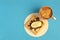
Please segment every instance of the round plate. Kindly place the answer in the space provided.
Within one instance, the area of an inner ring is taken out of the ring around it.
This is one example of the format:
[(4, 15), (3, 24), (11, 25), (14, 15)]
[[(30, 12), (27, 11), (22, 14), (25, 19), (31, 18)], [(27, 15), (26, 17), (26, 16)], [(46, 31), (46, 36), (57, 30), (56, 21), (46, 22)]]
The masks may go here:
[[(35, 35), (29, 30), (24, 26), (25, 31), (31, 36), (34, 37), (40, 37), (46, 33), (48, 29), (48, 20), (40, 18), (41, 22), (42, 20), (44, 24), (42, 27), (41, 29), (40, 27), (40, 30), (37, 35)], [(24, 22), (24, 24), (34, 15), (40, 16), (37, 14), (39, 13), (33, 13), (29, 15), (28, 15)]]

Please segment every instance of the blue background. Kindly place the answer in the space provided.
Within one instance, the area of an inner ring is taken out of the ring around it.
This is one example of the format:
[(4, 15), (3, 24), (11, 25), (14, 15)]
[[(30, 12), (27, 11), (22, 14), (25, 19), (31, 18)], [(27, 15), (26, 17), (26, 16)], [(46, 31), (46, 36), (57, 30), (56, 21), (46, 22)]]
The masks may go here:
[[(59, 26), (60, 22), (60, 0), (0, 0), (0, 40), (60, 40), (60, 24)], [(47, 32), (44, 36), (37, 38), (32, 37), (27, 34), (24, 29), (24, 21), (27, 16), (31, 13), (34, 13), (39, 11), (39, 9), (43, 6), (50, 6), (52, 8), (53, 12), (53, 15), (58, 19), (56, 21), (52, 19), (49, 19), (49, 28)]]

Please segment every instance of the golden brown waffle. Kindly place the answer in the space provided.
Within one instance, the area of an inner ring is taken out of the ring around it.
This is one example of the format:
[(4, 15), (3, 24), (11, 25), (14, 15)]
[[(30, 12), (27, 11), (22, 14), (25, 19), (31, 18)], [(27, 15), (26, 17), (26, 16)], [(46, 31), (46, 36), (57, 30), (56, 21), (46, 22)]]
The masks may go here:
[(25, 27), (29, 30), (35, 35), (39, 32), (40, 28), (41, 27), (36, 28), (32, 28), (31, 25), (31, 23), (36, 21), (40, 21), (39, 17), (37, 15), (33, 15), (25, 24)]

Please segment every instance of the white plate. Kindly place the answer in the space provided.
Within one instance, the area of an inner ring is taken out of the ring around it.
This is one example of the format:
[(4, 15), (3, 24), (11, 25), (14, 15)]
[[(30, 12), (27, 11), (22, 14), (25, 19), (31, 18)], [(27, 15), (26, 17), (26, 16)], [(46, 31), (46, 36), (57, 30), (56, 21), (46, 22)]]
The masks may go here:
[[(24, 26), (25, 31), (31, 36), (34, 37), (40, 37), (46, 33), (48, 29), (48, 20), (40, 18), (41, 22), (42, 20), (44, 24), (42, 27), (41, 29), (40, 27), (40, 30), (37, 35), (35, 35), (29, 30)], [(31, 18), (31, 16), (35, 15), (39, 16), (38, 13), (33, 13), (29, 15), (28, 15), (24, 22), (24, 24), (29, 20), (27, 19)]]

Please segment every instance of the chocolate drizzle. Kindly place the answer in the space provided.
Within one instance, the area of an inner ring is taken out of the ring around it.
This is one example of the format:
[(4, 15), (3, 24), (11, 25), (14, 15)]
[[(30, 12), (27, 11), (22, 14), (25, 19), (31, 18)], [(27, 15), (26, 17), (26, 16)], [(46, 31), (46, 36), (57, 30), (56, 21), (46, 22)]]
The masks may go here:
[(29, 25), (27, 26), (30, 27), (30, 30), (34, 29), (35, 30), (41, 27), (33, 28), (32, 29), (31, 24), (34, 22), (39, 21), (39, 17), (37, 17), (33, 20), (31, 20)]

